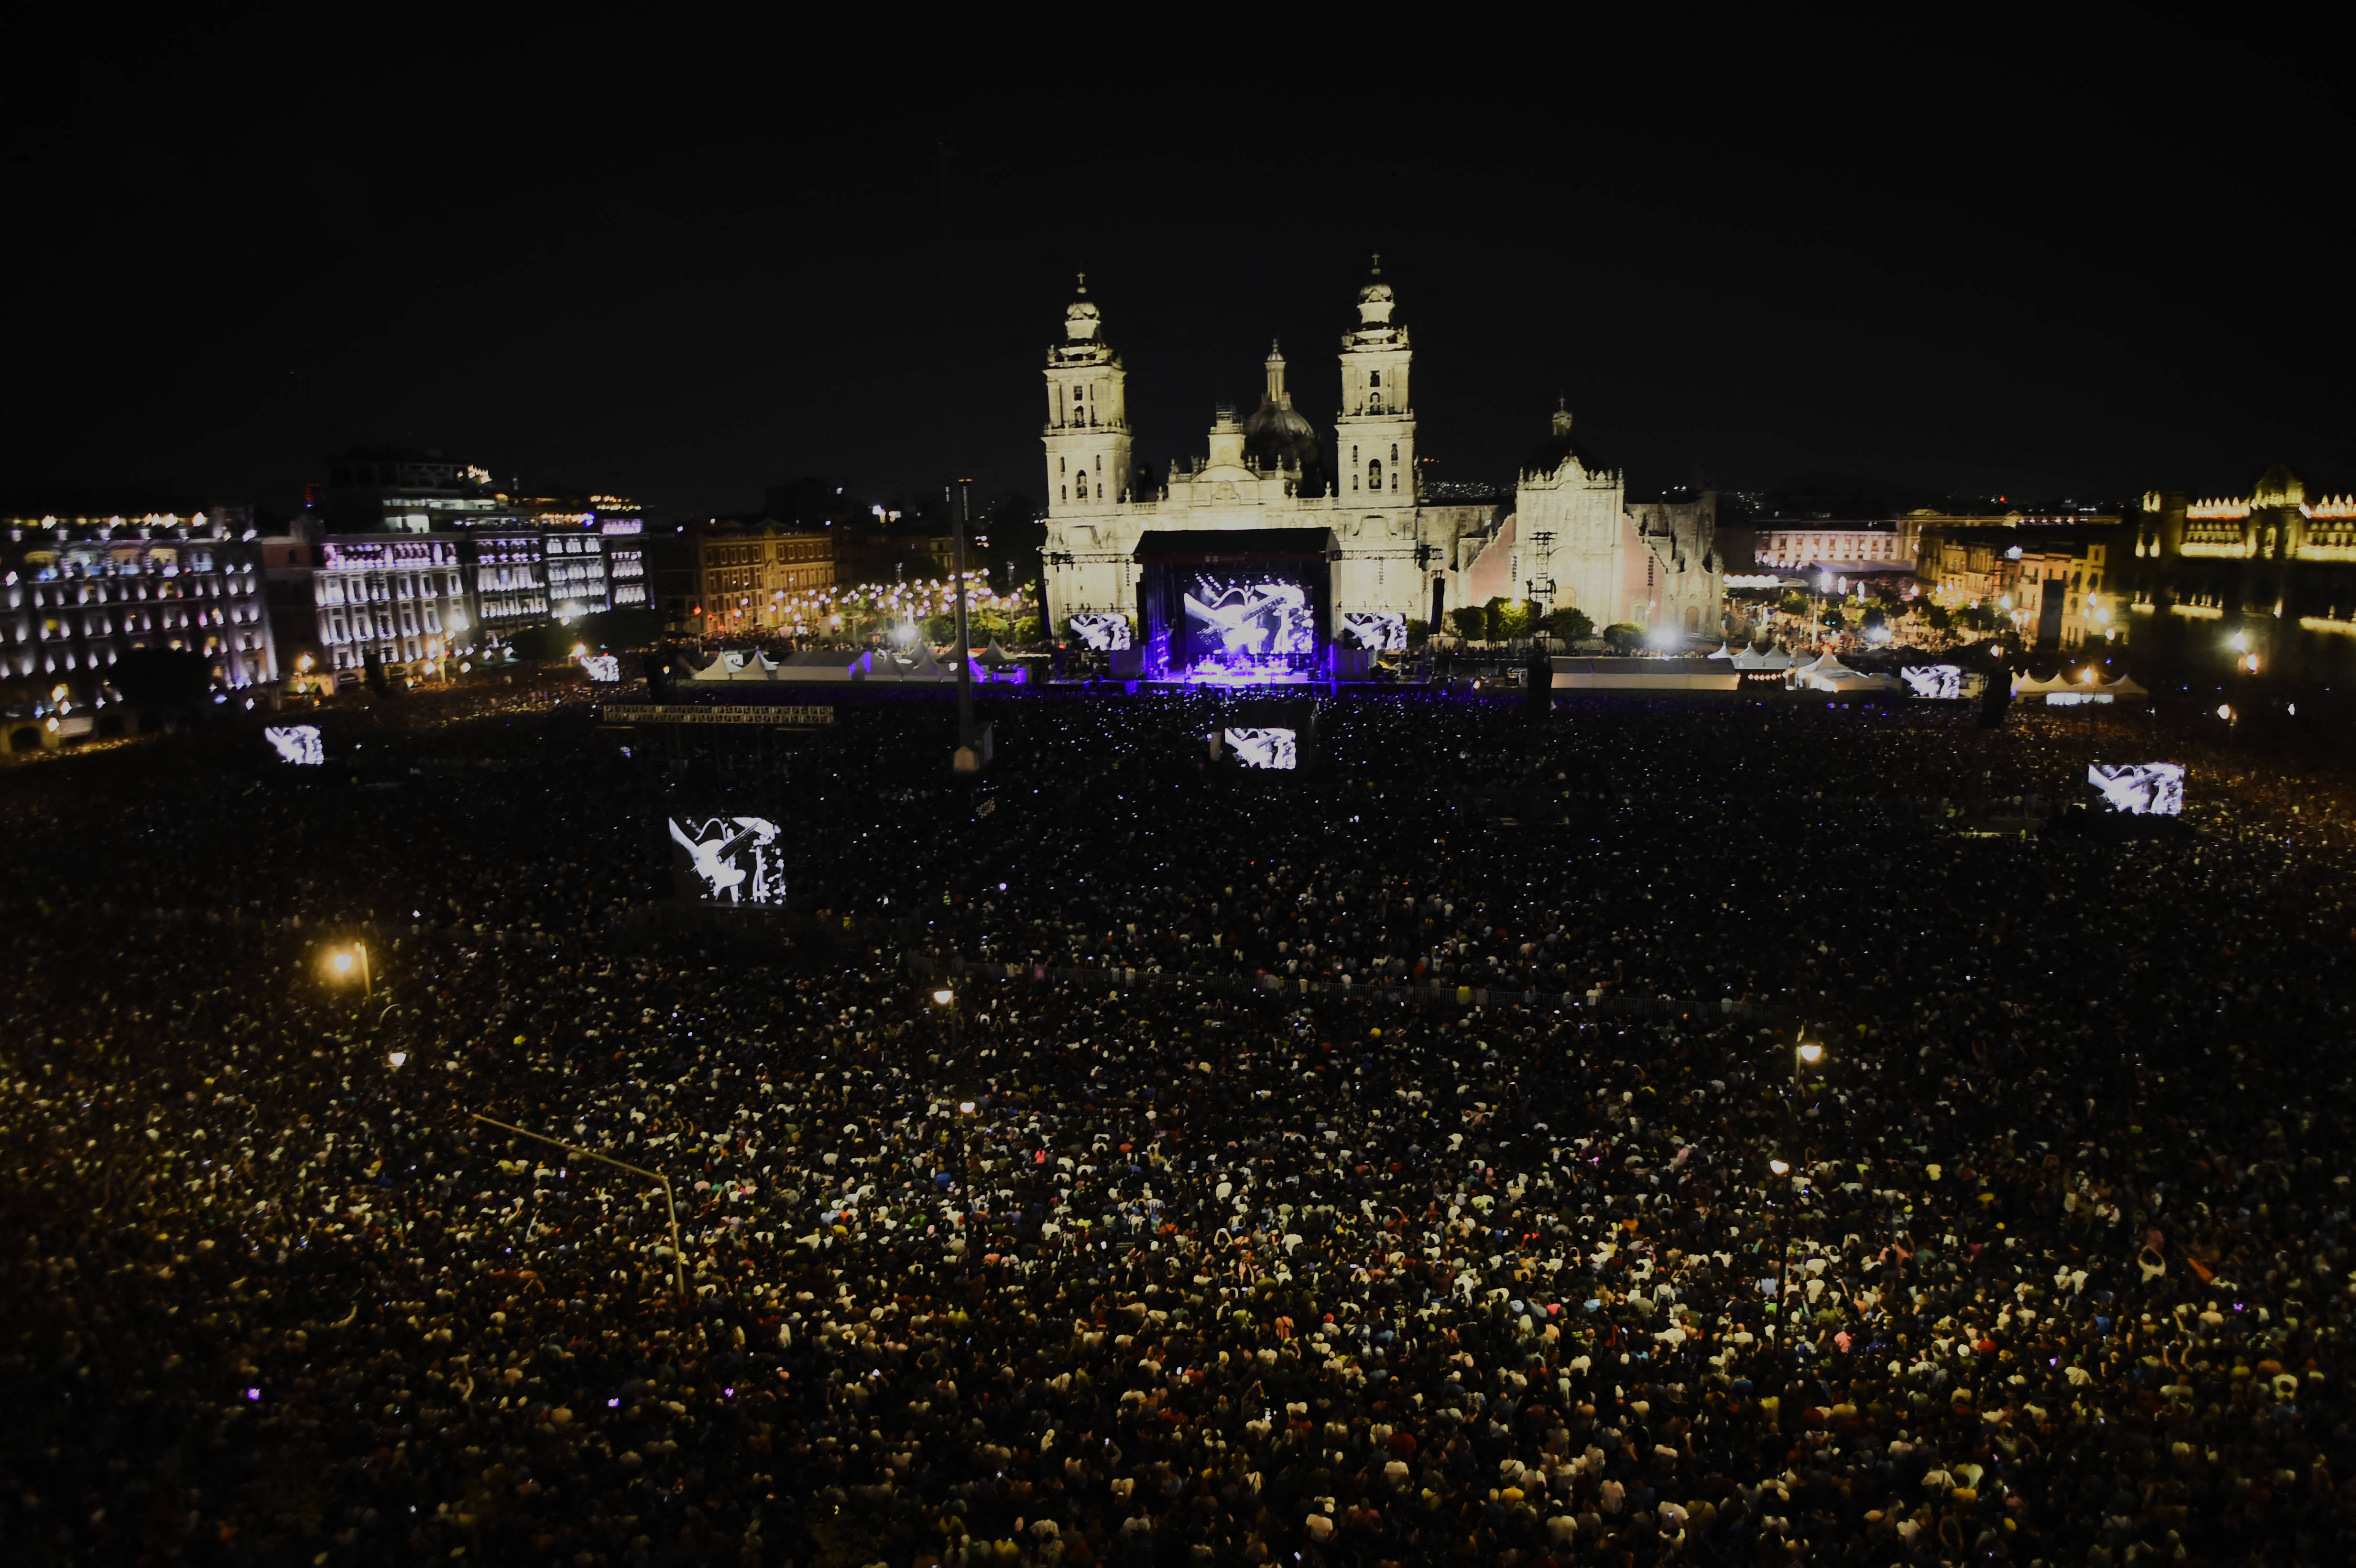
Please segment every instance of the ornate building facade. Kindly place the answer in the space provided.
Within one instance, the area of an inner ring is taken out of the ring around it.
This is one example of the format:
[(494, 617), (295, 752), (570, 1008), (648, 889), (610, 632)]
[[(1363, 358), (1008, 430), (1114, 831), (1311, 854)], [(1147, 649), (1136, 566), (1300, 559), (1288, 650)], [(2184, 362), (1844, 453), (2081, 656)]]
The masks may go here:
[(1410, 335), (1378, 265), (1356, 296), (1357, 323), (1340, 338), (1341, 401), (1329, 450), (1289, 395), (1281, 350), (1270, 347), (1260, 406), (1242, 421), (1226, 406), (1217, 410), (1202, 454), (1157, 476), (1136, 466), (1126, 404), (1126, 368), (1083, 281), (1045, 364), (1046, 542), (1042, 551), (1049, 624), (1061, 629), (1074, 613), (1134, 613), (1140, 578), (1132, 554), (1146, 530), (1235, 530), (1325, 527), (1333, 537), (1332, 616), (1380, 611), (1422, 621), (1442, 607), (1534, 596), (1547, 609), (1578, 606), (1600, 627), (1620, 622), (1716, 634), (1724, 572), (1715, 552), (1715, 496), (1630, 507), (1619, 472), (1588, 465), (1569, 443), (1569, 414), (1557, 414), (1554, 436), (1520, 475), (1520, 517), (1507, 504), (1439, 502), (1419, 485)]

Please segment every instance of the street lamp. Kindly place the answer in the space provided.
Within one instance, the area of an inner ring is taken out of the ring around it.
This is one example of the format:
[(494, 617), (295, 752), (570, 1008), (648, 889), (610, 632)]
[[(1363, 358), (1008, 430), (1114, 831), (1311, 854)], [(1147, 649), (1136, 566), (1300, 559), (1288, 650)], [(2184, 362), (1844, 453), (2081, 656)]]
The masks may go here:
[(356, 942), (347, 948), (337, 950), (328, 956), (328, 966), (338, 978), (348, 978), (356, 967), (363, 982), (364, 997), (372, 994), (372, 974), (369, 951), (364, 944)]

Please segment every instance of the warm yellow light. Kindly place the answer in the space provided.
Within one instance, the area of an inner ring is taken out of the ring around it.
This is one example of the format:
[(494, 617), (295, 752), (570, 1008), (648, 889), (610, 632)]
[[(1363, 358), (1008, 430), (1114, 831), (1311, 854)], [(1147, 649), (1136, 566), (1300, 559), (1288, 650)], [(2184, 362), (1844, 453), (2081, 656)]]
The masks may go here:
[(1788, 1174), (1790, 1168), (1787, 1163), (1780, 1159), (1774, 1159), (1770, 1161), (1770, 1168), (1772, 1174), (1779, 1177)]
[(1810, 1042), (1802, 1044), (1798, 1047), (1799, 1057), (1804, 1062), (1814, 1064), (1821, 1059), (1824, 1048), (1820, 1043)]
[(339, 952), (333, 956), (332, 965), (340, 975), (349, 973), (354, 962), (353, 955), (348, 952)]

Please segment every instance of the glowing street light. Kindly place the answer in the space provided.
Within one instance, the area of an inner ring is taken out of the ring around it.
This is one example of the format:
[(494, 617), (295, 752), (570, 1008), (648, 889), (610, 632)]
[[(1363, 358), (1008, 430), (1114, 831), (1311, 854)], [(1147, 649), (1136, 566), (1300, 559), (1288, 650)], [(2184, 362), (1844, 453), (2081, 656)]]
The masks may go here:
[(356, 968), (362, 981), (364, 997), (372, 994), (372, 974), (369, 953), (365, 944), (354, 943), (348, 947), (335, 950), (327, 956), (327, 966), (338, 979), (348, 979)]
[(954, 1002), (955, 997), (953, 989), (945, 987), (935, 990), (932, 994), (932, 999), (940, 1006), (947, 1007)]
[(1779, 1158), (1769, 1161), (1769, 1168), (1772, 1173), (1779, 1178), (1788, 1175), (1791, 1168), (1787, 1162)]

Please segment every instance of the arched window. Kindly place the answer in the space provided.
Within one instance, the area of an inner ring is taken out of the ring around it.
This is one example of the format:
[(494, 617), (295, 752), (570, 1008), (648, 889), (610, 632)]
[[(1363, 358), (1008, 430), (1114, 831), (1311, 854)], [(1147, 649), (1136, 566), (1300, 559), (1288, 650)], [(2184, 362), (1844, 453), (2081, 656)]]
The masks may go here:
[(1088, 498), (1088, 482), (1087, 471), (1082, 470), (1076, 475), (1075, 484), (1076, 497), (1079, 499)]
[(1392, 443), (1390, 450), (1390, 458), (1395, 469), (1398, 461), (1398, 448), (1397, 443)]
[(1380, 459), (1374, 459), (1368, 464), (1368, 488), (1378, 492), (1383, 488), (1382, 475), (1382, 464)]

